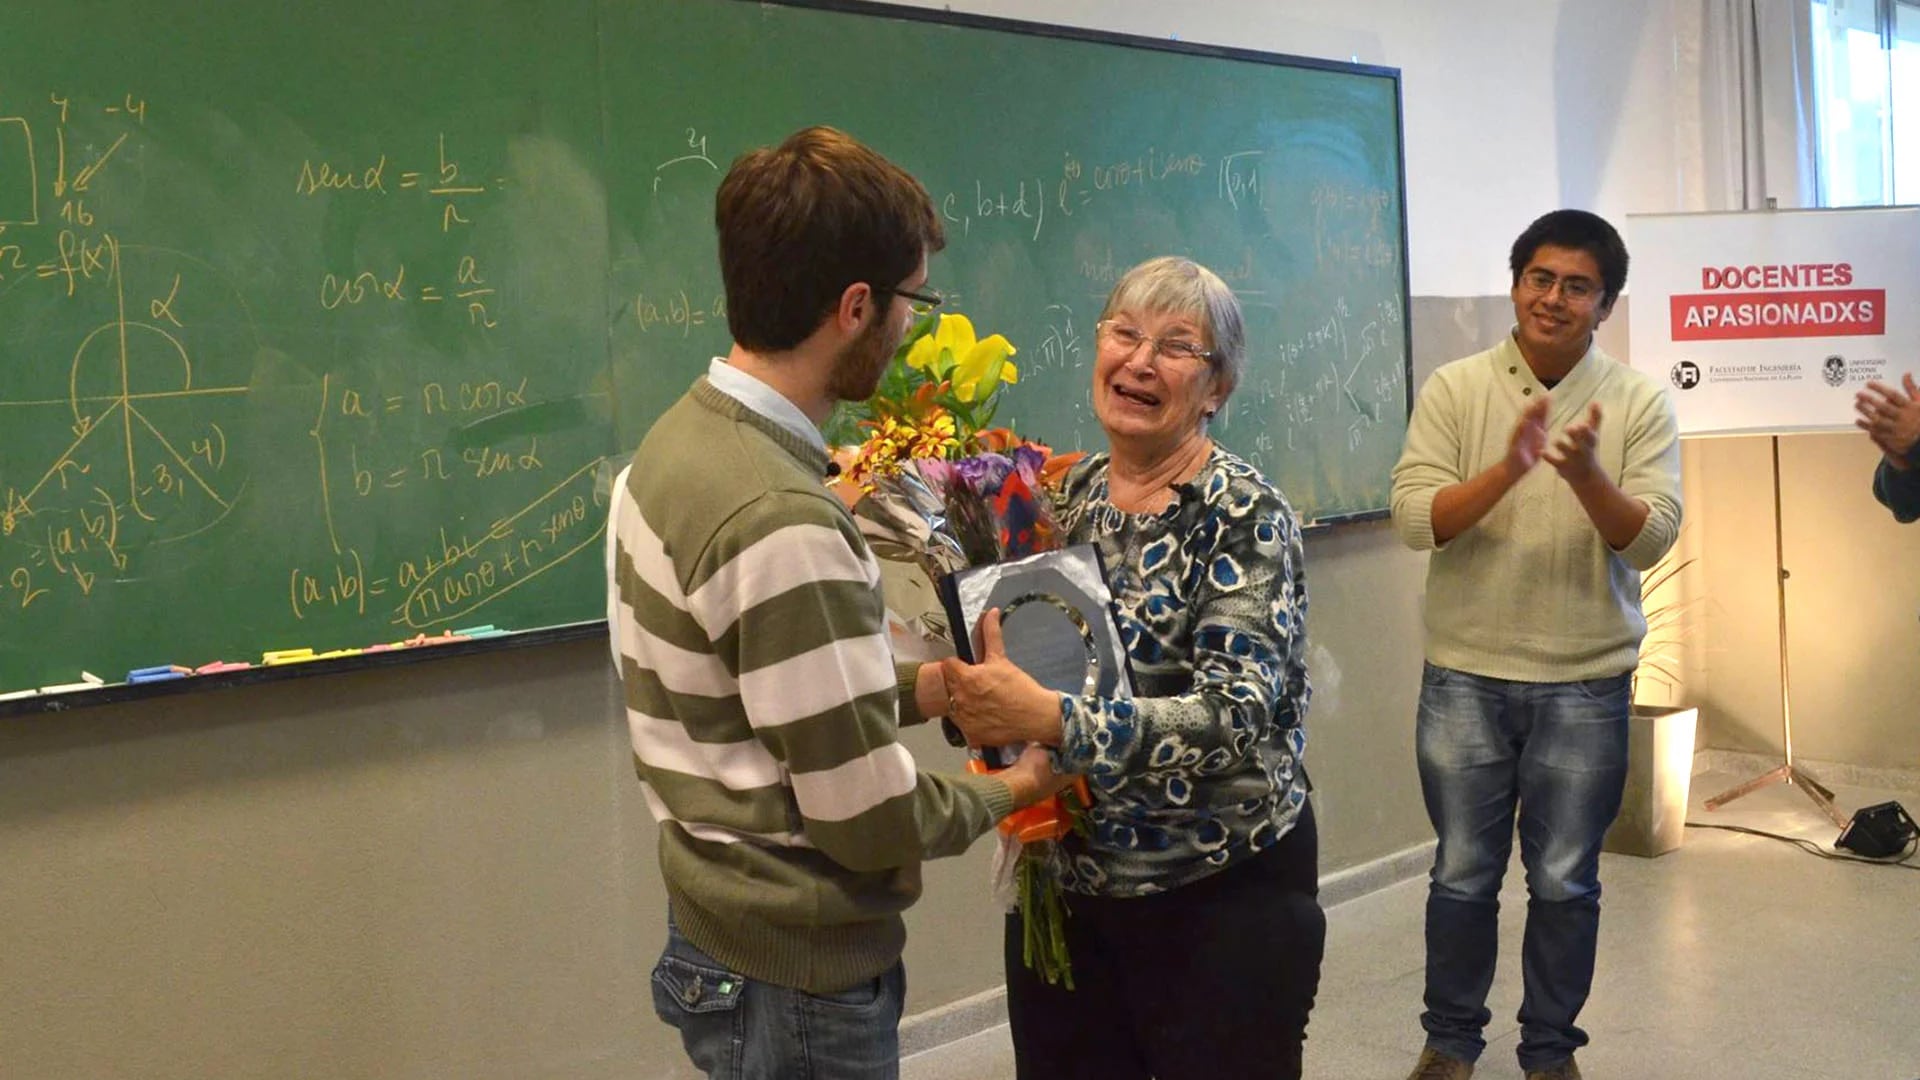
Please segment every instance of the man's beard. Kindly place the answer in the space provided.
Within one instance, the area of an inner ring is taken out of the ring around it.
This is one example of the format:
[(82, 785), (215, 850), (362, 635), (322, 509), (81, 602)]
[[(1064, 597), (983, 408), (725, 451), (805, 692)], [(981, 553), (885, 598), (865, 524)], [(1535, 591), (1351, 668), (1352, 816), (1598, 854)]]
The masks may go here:
[(828, 390), (835, 401), (865, 401), (873, 395), (898, 344), (887, 342), (886, 319), (876, 319), (839, 353), (829, 379)]

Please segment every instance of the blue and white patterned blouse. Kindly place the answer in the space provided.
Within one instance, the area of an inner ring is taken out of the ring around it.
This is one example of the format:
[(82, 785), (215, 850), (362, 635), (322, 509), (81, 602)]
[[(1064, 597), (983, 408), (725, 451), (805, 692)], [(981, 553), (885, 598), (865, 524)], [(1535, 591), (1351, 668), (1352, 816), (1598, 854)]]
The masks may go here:
[(1062, 768), (1087, 775), (1092, 789), (1091, 837), (1068, 835), (1053, 866), (1067, 890), (1123, 898), (1162, 891), (1194, 881), (1269, 847), (1293, 826), (1306, 798), (1304, 719), (1311, 693), (1306, 666), (1306, 593), (1301, 532), (1286, 499), (1243, 459), (1216, 446), (1194, 481), (1174, 486), (1175, 501), (1157, 514), (1119, 511), (1109, 500), (1107, 453), (1092, 455), (1071, 469), (1058, 501), (1069, 543), (1095, 543), (1105, 561), (1133, 674), (1133, 701), (1062, 695)]

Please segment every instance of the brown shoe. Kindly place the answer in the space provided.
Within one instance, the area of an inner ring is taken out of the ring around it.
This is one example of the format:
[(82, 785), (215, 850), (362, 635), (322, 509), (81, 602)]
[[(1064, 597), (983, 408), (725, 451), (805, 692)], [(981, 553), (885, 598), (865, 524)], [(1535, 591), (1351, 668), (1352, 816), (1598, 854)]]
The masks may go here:
[(1474, 1070), (1473, 1064), (1444, 1054), (1428, 1046), (1423, 1050), (1419, 1059), (1407, 1080), (1469, 1080)]
[(1582, 1080), (1582, 1075), (1574, 1059), (1570, 1057), (1564, 1061), (1545, 1069), (1526, 1071), (1526, 1080)]

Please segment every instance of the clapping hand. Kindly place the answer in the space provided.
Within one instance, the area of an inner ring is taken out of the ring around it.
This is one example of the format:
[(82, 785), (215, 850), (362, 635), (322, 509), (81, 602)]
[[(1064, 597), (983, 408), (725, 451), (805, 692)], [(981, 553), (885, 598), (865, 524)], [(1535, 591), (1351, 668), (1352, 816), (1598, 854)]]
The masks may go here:
[(1902, 471), (1912, 466), (1911, 456), (1920, 440), (1920, 386), (1910, 372), (1902, 377), (1904, 392), (1873, 380), (1856, 397), (1857, 426), (1865, 431), (1891, 464)]
[(1596, 453), (1599, 428), (1602, 416), (1600, 405), (1594, 401), (1589, 406), (1585, 419), (1568, 426), (1555, 441), (1551, 449), (1543, 453), (1543, 458), (1570, 484), (1577, 486), (1589, 480), (1600, 471)]
[(1547, 418), (1550, 407), (1550, 399), (1543, 395), (1524, 411), (1511, 436), (1506, 460), (1510, 482), (1518, 482), (1541, 460), (1547, 446), (1548, 437)]

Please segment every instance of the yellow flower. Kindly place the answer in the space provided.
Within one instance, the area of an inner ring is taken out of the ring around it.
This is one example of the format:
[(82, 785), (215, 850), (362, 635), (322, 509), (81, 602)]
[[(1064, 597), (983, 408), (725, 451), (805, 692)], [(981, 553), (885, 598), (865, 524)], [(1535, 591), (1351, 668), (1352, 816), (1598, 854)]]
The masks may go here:
[(964, 314), (943, 314), (939, 319), (934, 332), (921, 338), (910, 347), (905, 362), (909, 367), (926, 372), (937, 380), (951, 378), (954, 393), (959, 401), (968, 402), (990, 395), (999, 383), (1017, 383), (1017, 369), (1007, 359), (1018, 351), (1001, 335), (996, 334), (980, 341), (971, 322)]
[(956, 424), (953, 416), (943, 410), (938, 410), (923, 419), (916, 432), (909, 456), (915, 458), (945, 458), (950, 453), (959, 449)]
[[(910, 368), (925, 371), (937, 379), (941, 376), (936, 369), (942, 355), (939, 330), (935, 332), (923, 335), (912, 344), (905, 358), (905, 364)], [(939, 321), (942, 328), (953, 316), (942, 315)]]
[(863, 491), (872, 492), (876, 478), (897, 474), (916, 437), (916, 430), (892, 417), (887, 417), (875, 426), (866, 441), (861, 444), (848, 471), (848, 479)]
[(946, 338), (945, 347), (951, 351), (952, 365), (950, 375), (955, 395), (961, 402), (970, 402), (990, 396), (1001, 382), (1011, 384), (1017, 382), (1017, 369), (1008, 359), (1017, 351), (1003, 335), (994, 334), (983, 340), (976, 340), (974, 328), (964, 315), (943, 316), (937, 336)]

